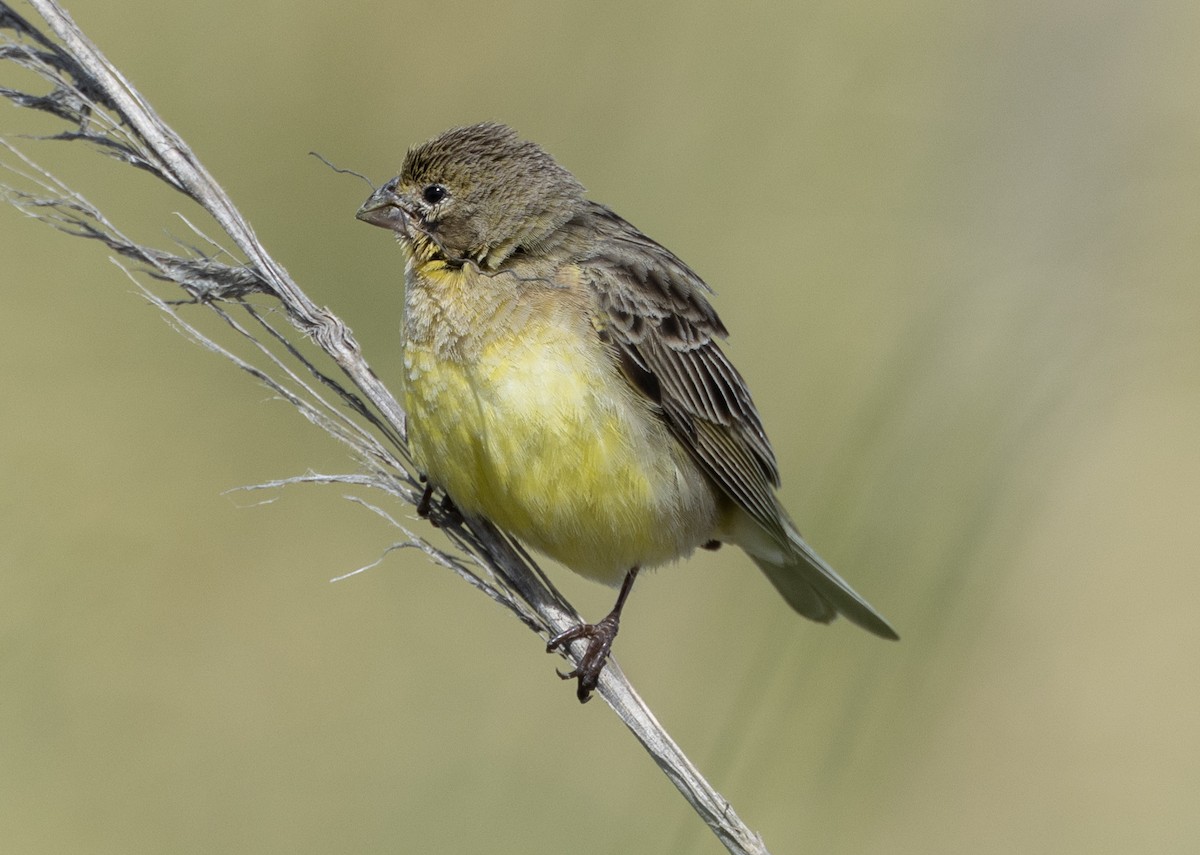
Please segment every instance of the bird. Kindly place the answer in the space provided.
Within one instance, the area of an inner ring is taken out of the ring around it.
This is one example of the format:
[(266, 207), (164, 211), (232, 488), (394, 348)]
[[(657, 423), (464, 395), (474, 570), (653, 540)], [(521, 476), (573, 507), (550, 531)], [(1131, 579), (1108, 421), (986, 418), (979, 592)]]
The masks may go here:
[(596, 688), (619, 628), (621, 614), (639, 571), (688, 557), (695, 549), (734, 544), (746, 552), (795, 612), (824, 624), (840, 615), (879, 637), (898, 640), (897, 632), (803, 538), (775, 494), (781, 482), (776, 457), (746, 383), (720, 346), (729, 333), (709, 301), (712, 290), (692, 268), (608, 207), (587, 198), (583, 185), (545, 149), (500, 122), (485, 122), (450, 129), (407, 150), (399, 174), (375, 190), (357, 212), (357, 219), (394, 232), (404, 257), (402, 343), (405, 405), (410, 448), (426, 482), (423, 510), (437, 487), (461, 516), (490, 522), (584, 577), (621, 588), (612, 612), (595, 624), (582, 623), (548, 639), (547, 651), (564, 650), (581, 638), (588, 644), (576, 668), (560, 677), (577, 680), (577, 698), (585, 703)]

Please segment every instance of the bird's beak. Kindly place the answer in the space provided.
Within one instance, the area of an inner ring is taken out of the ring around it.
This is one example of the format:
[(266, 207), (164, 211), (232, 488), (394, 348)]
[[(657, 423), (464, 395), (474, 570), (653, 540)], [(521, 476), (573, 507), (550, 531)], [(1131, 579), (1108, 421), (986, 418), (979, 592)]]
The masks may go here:
[(356, 214), (356, 218), (364, 222), (400, 233), (407, 233), (407, 221), (402, 197), (396, 193), (397, 180), (393, 179), (379, 188), (365, 201)]

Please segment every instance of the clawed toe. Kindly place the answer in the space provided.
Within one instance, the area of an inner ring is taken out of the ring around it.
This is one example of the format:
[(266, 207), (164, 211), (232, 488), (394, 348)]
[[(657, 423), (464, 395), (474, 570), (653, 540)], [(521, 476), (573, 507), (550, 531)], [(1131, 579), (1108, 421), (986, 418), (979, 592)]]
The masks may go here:
[(612, 645), (617, 633), (618, 623), (612, 614), (596, 624), (583, 624), (560, 633), (549, 640), (547, 644), (547, 653), (560, 649), (566, 650), (573, 641), (588, 638), (588, 645), (576, 668), (565, 673), (556, 668), (556, 672), (561, 679), (578, 679), (577, 696), (581, 703), (586, 703), (597, 686), (599, 679), (610, 653)]

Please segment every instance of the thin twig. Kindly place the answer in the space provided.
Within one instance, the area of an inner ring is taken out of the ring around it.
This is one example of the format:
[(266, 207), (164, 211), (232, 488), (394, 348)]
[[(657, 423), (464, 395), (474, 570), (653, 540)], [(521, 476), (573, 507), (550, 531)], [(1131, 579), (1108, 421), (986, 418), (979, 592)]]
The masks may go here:
[[(9, 189), (6, 197), (17, 207), (67, 233), (99, 241), (153, 278), (180, 286), (185, 300), (166, 300), (142, 286), (147, 298), (187, 335), (236, 364), (353, 450), (367, 474), (340, 476), (308, 475), (260, 486), (280, 486), (301, 481), (378, 489), (395, 499), (414, 504), (420, 490), (407, 448), (404, 411), (365, 361), (349, 329), (340, 319), (311, 301), (258, 241), (254, 232), (191, 150), (52, 0), (29, 0), (54, 36), (46, 34), (0, 2), (0, 57), (39, 75), (51, 88), (44, 95), (0, 88), (0, 94), (15, 104), (52, 115), (69, 126), (55, 139), (79, 141), (156, 177), (203, 207), (226, 233), (245, 261), (229, 263), (188, 248), (178, 254), (140, 246), (129, 240), (81, 195), (62, 184), (9, 143), (4, 147), (20, 164), (1, 164), (35, 192)], [(529, 628), (548, 637), (578, 623), (577, 615), (522, 549), (488, 522), (443, 520), (443, 531), (462, 555), (442, 551), (405, 529), (383, 508), (352, 498), (397, 526), (405, 539), (385, 549), (416, 548), (514, 612)], [(642, 702), (614, 661), (608, 662), (597, 689), (728, 850), (739, 855), (766, 855), (762, 840), (740, 821), (730, 805), (707, 783)], [(352, 391), (324, 372), (295, 339), (271, 323), (262, 307), (276, 299), (291, 327), (316, 344), (349, 380)], [(252, 357), (242, 357), (202, 330), (184, 311), (197, 304), (213, 310), (237, 341), (250, 345)]]

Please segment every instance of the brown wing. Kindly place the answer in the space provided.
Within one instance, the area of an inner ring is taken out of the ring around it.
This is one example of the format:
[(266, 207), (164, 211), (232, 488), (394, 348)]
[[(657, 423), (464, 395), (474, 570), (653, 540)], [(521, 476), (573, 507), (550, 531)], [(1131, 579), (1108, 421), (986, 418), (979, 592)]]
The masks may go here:
[(601, 313), (602, 333), (616, 350), (622, 370), (632, 385), (657, 403), (667, 424), (711, 479), (770, 533), (786, 540), (772, 486), (780, 484), (776, 459), (744, 380), (715, 341), (728, 333), (704, 295), (710, 288), (681, 260), (602, 205), (592, 206), (592, 224), (605, 235), (581, 262)]

